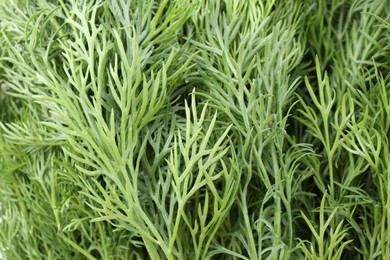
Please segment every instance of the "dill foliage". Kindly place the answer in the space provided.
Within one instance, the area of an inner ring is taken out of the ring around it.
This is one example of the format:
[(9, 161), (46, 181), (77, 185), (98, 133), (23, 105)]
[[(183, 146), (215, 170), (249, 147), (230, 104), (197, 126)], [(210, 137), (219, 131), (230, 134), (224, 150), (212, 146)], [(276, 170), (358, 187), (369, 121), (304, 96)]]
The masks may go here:
[(381, 259), (390, 259), (390, 155), (389, 151), (390, 117), (390, 6), (388, 0), (246, 0), (10, 0), (0, 2), (0, 250), (5, 259)]

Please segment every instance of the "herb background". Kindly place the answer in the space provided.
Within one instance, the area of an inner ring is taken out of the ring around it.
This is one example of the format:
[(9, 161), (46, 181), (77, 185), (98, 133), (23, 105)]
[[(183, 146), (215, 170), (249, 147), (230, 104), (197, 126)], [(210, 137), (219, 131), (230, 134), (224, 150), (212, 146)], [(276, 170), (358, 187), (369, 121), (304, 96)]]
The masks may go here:
[(0, 256), (10, 259), (390, 259), (390, 158), (389, 154), (390, 98), (390, 6), (389, 0), (145, 0), (11, 0), (0, 2)]

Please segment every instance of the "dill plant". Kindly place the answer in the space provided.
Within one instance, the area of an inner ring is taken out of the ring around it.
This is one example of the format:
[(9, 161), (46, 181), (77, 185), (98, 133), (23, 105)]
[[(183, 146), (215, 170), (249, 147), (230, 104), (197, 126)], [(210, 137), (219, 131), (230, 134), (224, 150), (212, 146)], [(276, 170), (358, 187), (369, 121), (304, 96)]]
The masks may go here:
[(368, 259), (386, 259), (390, 257), (390, 188), (389, 137), (390, 117), (389, 69), (390, 8), (385, 0), (280, 1), (190, 0), (104, 0), (34, 1), (12, 0), (0, 4), (0, 253), (7, 259)]

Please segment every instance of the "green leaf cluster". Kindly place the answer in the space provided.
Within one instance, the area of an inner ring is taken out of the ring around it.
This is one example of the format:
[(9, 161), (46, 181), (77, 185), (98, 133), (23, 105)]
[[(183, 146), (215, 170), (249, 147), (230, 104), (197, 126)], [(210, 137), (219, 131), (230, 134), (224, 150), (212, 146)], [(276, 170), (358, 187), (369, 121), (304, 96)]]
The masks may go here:
[(356, 259), (386, 259), (390, 258), (390, 6), (387, 0), (223, 0), (10, 0), (0, 2), (0, 255), (8, 259)]

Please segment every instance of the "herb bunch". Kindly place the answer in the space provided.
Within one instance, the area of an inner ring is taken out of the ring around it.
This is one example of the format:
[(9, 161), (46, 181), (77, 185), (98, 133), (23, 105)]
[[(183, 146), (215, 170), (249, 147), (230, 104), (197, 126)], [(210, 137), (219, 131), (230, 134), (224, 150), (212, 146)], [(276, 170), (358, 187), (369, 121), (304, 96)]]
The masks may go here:
[(92, 0), (42, 0), (36, 1), (12, 0), (0, 2), (0, 252), (7, 259), (330, 259), (385, 259), (390, 257), (390, 175), (389, 150), (390, 112), (390, 73), (388, 61), (390, 56), (390, 7), (385, 0), (282, 1), (278, 0), (221, 1), (215, 0)]

